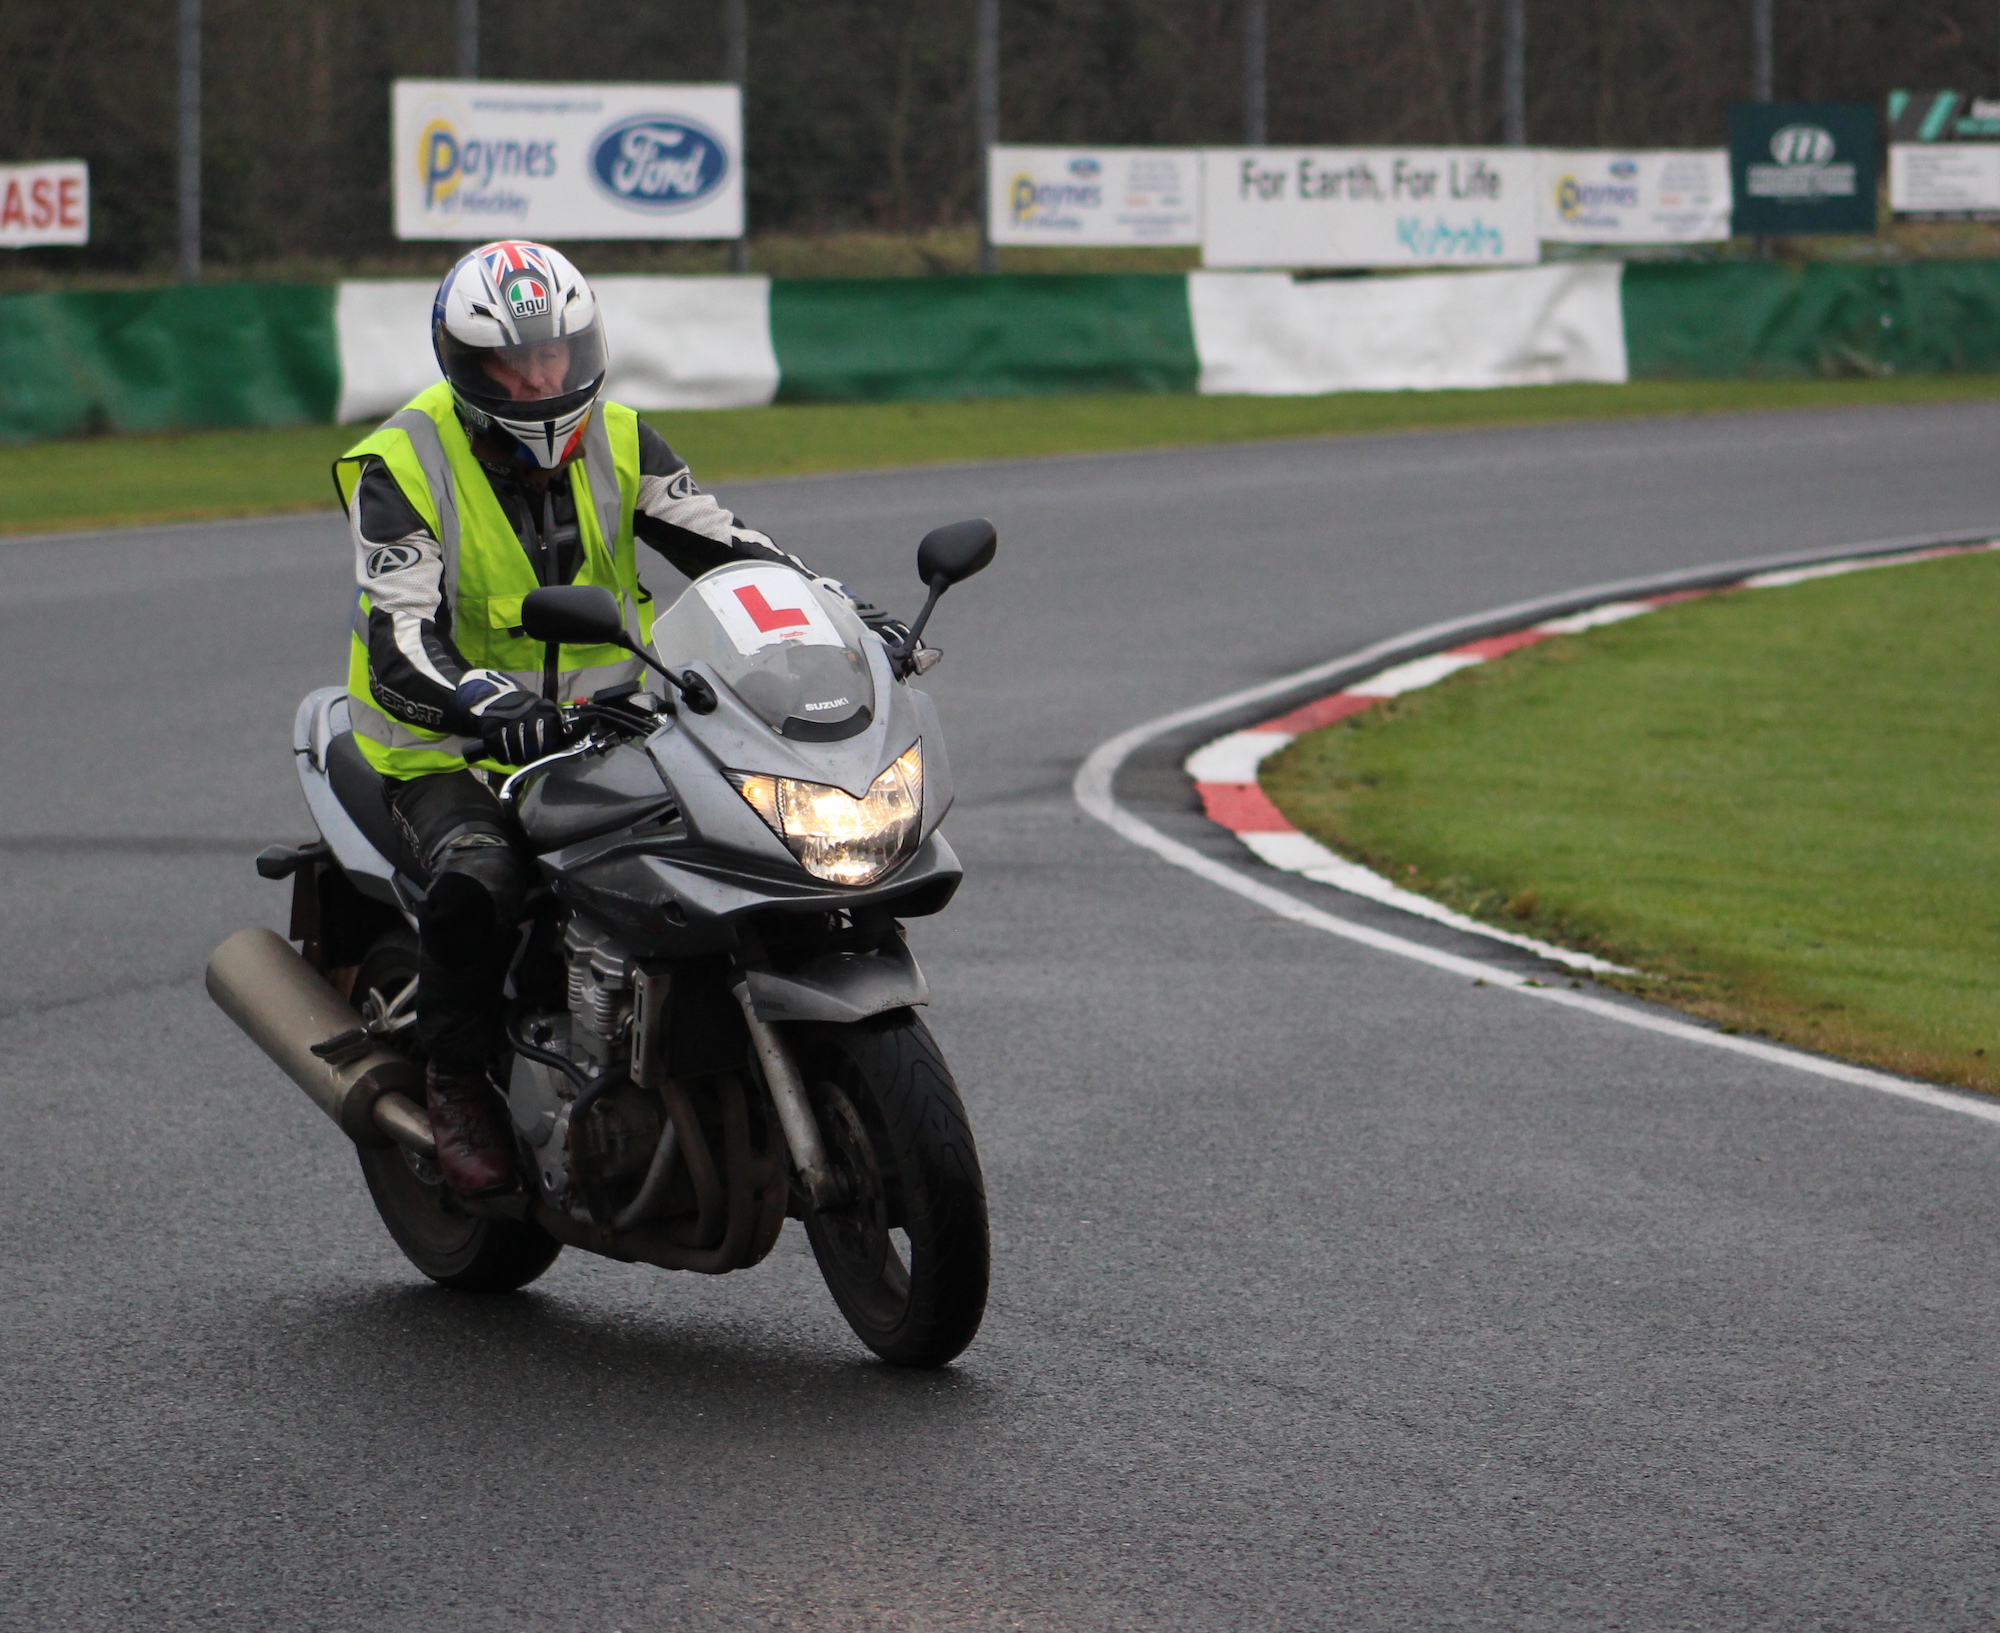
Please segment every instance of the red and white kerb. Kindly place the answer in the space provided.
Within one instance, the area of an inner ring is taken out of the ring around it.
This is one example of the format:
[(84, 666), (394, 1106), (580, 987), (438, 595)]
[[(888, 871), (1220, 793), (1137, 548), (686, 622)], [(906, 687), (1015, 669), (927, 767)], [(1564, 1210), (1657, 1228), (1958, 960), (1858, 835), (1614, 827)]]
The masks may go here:
[(1208, 818), (1232, 832), (1265, 863), (1475, 934), (1530, 949), (1542, 956), (1585, 971), (1631, 973), (1603, 960), (1491, 926), (1457, 913), (1343, 857), (1293, 827), (1264, 792), (1257, 778), (1260, 764), (1301, 735), (1363, 712), (1386, 699), (1427, 687), (1463, 669), (1555, 636), (1574, 633), (1640, 616), (1665, 605), (1727, 591), (1777, 587), (1864, 570), (2000, 548), (1996, 543), (1950, 546), (1890, 557), (1840, 561), (1755, 575), (1732, 585), (1608, 603), (1386, 668), (1340, 691), (1204, 745), (1184, 762)]

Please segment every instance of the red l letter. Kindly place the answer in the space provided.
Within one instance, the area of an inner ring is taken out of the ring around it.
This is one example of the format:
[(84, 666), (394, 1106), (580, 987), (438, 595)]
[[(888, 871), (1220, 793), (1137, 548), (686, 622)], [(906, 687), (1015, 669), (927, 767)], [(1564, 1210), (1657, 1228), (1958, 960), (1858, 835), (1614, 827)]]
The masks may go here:
[(734, 592), (760, 631), (765, 633), (807, 625), (810, 619), (803, 608), (772, 608), (755, 585), (739, 588)]

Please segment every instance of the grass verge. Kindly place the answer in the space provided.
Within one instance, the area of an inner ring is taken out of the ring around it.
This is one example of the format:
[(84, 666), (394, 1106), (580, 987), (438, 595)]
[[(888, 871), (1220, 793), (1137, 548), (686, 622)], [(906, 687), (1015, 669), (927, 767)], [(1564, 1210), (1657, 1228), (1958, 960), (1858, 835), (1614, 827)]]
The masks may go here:
[(1993, 866), (1993, 836), (2000, 818), (2000, 648), (1990, 633), (2000, 602), (2000, 557), (1980, 554), (1712, 597), (1512, 653), (1297, 742), (1266, 768), (1265, 788), (1296, 825), (1411, 886), (1483, 919), (1601, 954), (1648, 973), (1626, 986), (1735, 1028), (1937, 1080), (2000, 1091), (2000, 871)]
[[(1880, 380), (1647, 382), (1466, 391), (1343, 394), (1286, 398), (1119, 395), (881, 404), (783, 405), (760, 409), (648, 414), (707, 484), (773, 475), (1271, 439), (1530, 424), (1578, 420), (1983, 399), (2000, 396), (2000, 375), (1953, 375)], [(357, 428), (311, 426), (79, 440), (0, 448), (0, 535), (323, 509), (335, 502), (327, 465), (361, 433)]]

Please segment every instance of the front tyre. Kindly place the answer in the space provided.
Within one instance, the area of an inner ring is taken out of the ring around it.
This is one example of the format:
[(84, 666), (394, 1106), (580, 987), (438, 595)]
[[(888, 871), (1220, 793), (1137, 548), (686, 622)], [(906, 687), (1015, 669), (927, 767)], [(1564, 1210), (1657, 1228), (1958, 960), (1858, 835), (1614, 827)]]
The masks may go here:
[[(468, 1215), (455, 1206), (434, 1163), (397, 1145), (358, 1149), (360, 1164), (377, 1211), (393, 1239), (413, 1265), (438, 1284), (459, 1291), (506, 1292), (528, 1285), (546, 1271), (561, 1252), (561, 1242), (533, 1223)], [(414, 936), (402, 929), (378, 939), (361, 964), (352, 989), (355, 1006), (368, 1021), (408, 1011), (406, 993), (417, 972), (417, 950)], [(393, 1045), (414, 1060), (420, 1058), (412, 1040), (414, 1027), (398, 1032)]]
[(982, 1175), (969, 1123), (947, 1065), (925, 1026), (907, 1008), (854, 1025), (802, 1025), (791, 1029), (791, 1041), (833, 1172), (849, 1201), (825, 1210), (806, 1209), (804, 1225), (827, 1287), (857, 1336), (886, 1362), (913, 1367), (943, 1367), (970, 1345), (983, 1317), (990, 1272), (989, 1228)]

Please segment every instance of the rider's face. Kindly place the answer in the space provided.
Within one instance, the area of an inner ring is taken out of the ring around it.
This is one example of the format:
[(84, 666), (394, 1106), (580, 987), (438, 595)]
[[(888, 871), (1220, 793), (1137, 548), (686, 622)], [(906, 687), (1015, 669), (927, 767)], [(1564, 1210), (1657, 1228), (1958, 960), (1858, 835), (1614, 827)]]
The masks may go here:
[(495, 355), (483, 359), (482, 366), (488, 375), (516, 402), (538, 401), (561, 394), (569, 368), (570, 348), (567, 340), (555, 340), (529, 349), (517, 350), (507, 360)]

